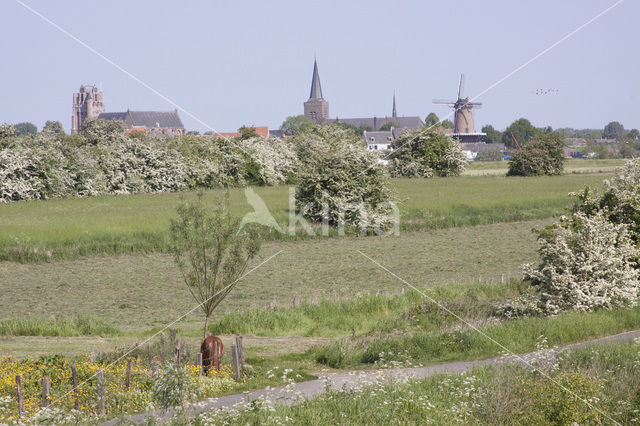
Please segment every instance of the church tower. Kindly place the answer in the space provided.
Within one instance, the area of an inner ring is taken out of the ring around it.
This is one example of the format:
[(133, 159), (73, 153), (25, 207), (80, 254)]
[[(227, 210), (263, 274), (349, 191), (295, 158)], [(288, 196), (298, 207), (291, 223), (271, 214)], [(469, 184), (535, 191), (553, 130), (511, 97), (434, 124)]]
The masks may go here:
[(80, 87), (79, 92), (73, 94), (72, 122), (71, 133), (76, 134), (81, 131), (84, 120), (98, 117), (101, 113), (105, 112), (104, 97), (104, 93), (98, 91), (98, 88), (94, 85), (85, 85)]
[(317, 63), (314, 59), (314, 65), (310, 96), (308, 101), (304, 102), (304, 115), (315, 122), (321, 122), (324, 120), (329, 118), (329, 109), (328, 102), (324, 100), (321, 87), (317, 64)]
[(392, 112), (392, 116), (393, 118), (397, 118), (396, 100), (395, 93), (394, 91), (393, 96), (393, 101)]

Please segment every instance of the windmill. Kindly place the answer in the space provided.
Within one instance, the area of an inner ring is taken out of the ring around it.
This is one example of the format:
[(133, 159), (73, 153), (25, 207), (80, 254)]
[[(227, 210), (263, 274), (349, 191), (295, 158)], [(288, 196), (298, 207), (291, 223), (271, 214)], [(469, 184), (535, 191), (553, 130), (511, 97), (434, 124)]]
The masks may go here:
[(453, 134), (475, 134), (473, 115), (473, 109), (481, 107), (482, 104), (478, 102), (470, 102), (469, 97), (463, 98), (464, 74), (460, 74), (457, 100), (453, 101), (436, 99), (432, 100), (434, 104), (445, 104), (454, 110), (454, 127)]

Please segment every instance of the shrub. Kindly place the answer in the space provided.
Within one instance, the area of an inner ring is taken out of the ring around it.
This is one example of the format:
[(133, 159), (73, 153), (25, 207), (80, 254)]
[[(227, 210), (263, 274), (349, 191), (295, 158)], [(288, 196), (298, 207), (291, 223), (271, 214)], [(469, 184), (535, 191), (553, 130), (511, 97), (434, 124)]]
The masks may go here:
[(293, 136), (300, 164), (296, 194), (296, 207), (303, 216), (315, 222), (324, 222), (331, 225), (350, 225), (358, 227), (363, 232), (385, 230), (393, 223), (391, 215), (393, 208), (387, 171), (374, 155), (365, 150), (359, 138), (349, 131), (333, 126), (319, 126), (312, 133)]
[(588, 188), (576, 195), (579, 201), (574, 207), (574, 211), (582, 212), (590, 216), (598, 212), (603, 212), (607, 219), (616, 224), (623, 224), (627, 225), (632, 239), (637, 245), (640, 241), (640, 160), (636, 159), (627, 161), (624, 166), (612, 180), (605, 180), (605, 187), (602, 194), (595, 194)]
[(637, 302), (640, 283), (639, 271), (633, 268), (638, 252), (629, 238), (626, 225), (610, 223), (602, 213), (598, 212), (591, 216), (579, 212), (570, 217), (563, 217), (559, 223), (540, 232), (539, 239), (541, 246), (539, 250), (542, 260), (537, 269), (527, 264), (524, 269), (525, 276), (539, 291), (543, 308), (548, 313), (552, 314), (571, 309), (586, 311), (601, 307), (608, 308), (618, 305), (634, 306)]
[(177, 366), (173, 363), (169, 362), (164, 367), (160, 375), (152, 387), (153, 397), (159, 406), (164, 409), (176, 407), (184, 407), (189, 400), (192, 390), (192, 382), (186, 368)]
[(427, 128), (422, 128), (414, 130), (404, 131), (394, 142), (392, 146), (394, 151), (390, 156), (389, 166), (391, 175), (395, 177), (419, 177), (444, 176), (458, 176), (464, 171), (466, 164), (466, 158), (459, 143), (438, 130)]
[(515, 152), (509, 160), (509, 168), (506, 176), (527, 176), (558, 175), (562, 174), (565, 160), (563, 148), (563, 142), (557, 135), (549, 134), (542, 134), (533, 139), (526, 145)]

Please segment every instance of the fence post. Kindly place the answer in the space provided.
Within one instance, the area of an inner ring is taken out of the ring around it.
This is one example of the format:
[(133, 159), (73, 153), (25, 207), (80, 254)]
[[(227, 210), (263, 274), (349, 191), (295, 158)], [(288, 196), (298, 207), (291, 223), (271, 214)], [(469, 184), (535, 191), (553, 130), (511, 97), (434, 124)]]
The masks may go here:
[(501, 284), (504, 284), (505, 280), (505, 276), (503, 272), (501, 275)]
[(237, 381), (241, 380), (240, 379), (240, 373), (237, 347), (233, 344), (231, 348), (232, 356), (232, 362), (234, 374), (234, 379)]
[(73, 389), (74, 401), (74, 407), (77, 411), (79, 408), (79, 400), (77, 384), (77, 369), (75, 364), (71, 364), (72, 380)]
[(42, 404), (43, 408), (47, 408), (49, 405), (50, 383), (50, 379), (47, 375), (42, 378)]
[(214, 353), (213, 362), (214, 366), (217, 371), (220, 371), (221, 367), (221, 349), (220, 341), (216, 340), (214, 342)]
[(105, 399), (104, 390), (104, 381), (103, 370), (101, 369), (96, 372), (97, 382), (98, 404), (98, 415), (102, 417), (106, 415)]
[(176, 366), (180, 366), (180, 347), (178, 343), (177, 342), (174, 350), (174, 354), (175, 362)]
[(127, 364), (125, 381), (125, 385), (126, 391), (129, 391), (130, 387), (131, 371), (131, 358), (127, 359)]
[(200, 352), (198, 352), (196, 356), (196, 364), (198, 367), (199, 374), (200, 376), (203, 375), (203, 362), (202, 353)]
[(237, 347), (239, 363), (242, 370), (246, 369), (245, 368), (244, 350), (243, 347), (243, 336), (239, 335), (240, 336), (236, 336), (236, 347)]
[(17, 374), (15, 378), (16, 382), (17, 391), (18, 405), (18, 411), (20, 421), (22, 419), (23, 411), (23, 396), (22, 389), (21, 376)]

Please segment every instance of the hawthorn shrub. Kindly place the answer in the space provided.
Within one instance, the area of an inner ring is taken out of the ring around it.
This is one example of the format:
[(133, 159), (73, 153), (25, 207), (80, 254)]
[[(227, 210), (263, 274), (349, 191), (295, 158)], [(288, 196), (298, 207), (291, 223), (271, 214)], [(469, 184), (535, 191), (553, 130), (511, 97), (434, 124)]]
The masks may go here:
[(425, 127), (414, 130), (405, 130), (392, 144), (393, 151), (390, 156), (389, 168), (392, 177), (408, 177), (457, 176), (464, 171), (467, 163), (466, 158), (459, 143), (443, 133), (435, 129)]
[(574, 206), (574, 211), (592, 215), (601, 211), (611, 223), (627, 225), (631, 237), (636, 244), (640, 244), (640, 159), (627, 160), (624, 166), (612, 179), (604, 181), (604, 190), (600, 193), (595, 193), (587, 188), (581, 193), (572, 195), (577, 196), (578, 201)]
[(579, 211), (568, 217), (563, 217), (558, 224), (543, 229), (539, 234), (541, 263), (536, 268), (529, 264), (524, 267), (525, 279), (529, 280), (538, 291), (540, 306), (546, 314), (554, 314), (568, 310), (590, 311), (599, 308), (610, 308), (616, 306), (635, 306), (638, 300), (640, 285), (640, 270), (633, 268), (638, 255), (638, 250), (630, 239), (626, 225), (611, 223), (603, 212), (599, 211), (589, 216)]
[(297, 162), (296, 154), (290, 142), (272, 138), (262, 139), (228, 140), (217, 138), (190, 136), (171, 137), (127, 133), (122, 122), (96, 119), (86, 121), (80, 134), (71, 136), (44, 132), (35, 135), (15, 136), (15, 130), (10, 126), (0, 126), (0, 202), (74, 196), (87, 196), (103, 194), (126, 194), (142, 192), (162, 192), (201, 188), (214, 188), (252, 184), (261, 185), (273, 185), (288, 182), (295, 173)]
[(563, 173), (564, 164), (566, 160), (563, 149), (563, 143), (559, 136), (552, 134), (542, 134), (533, 139), (523, 147), (515, 152), (509, 160), (509, 168), (506, 176), (528, 176), (559, 175)]
[(388, 172), (375, 155), (364, 148), (361, 139), (352, 132), (333, 125), (315, 127), (311, 133), (295, 135), (293, 139), (300, 163), (296, 191), (296, 209), (305, 217), (313, 222), (358, 227), (362, 233), (385, 231), (393, 224), (392, 214), (394, 210), (389, 187)]

